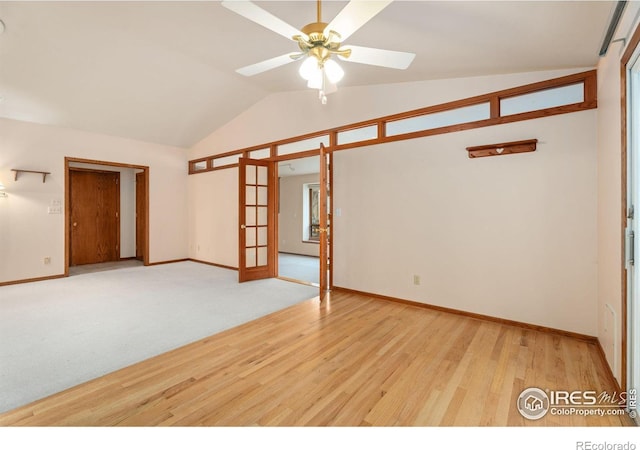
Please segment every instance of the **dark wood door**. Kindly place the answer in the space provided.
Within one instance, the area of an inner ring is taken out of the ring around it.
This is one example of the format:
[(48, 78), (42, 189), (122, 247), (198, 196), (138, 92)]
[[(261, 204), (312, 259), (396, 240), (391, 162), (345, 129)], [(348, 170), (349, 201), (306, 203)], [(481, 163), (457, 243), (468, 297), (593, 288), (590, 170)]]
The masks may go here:
[(119, 260), (119, 234), (120, 228), (119, 209), (120, 189), (119, 184), (120, 174), (116, 172), (104, 172), (85, 170), (70, 170), (70, 184), (71, 234), (70, 265), (76, 265), (89, 264)]
[(144, 261), (146, 245), (146, 223), (147, 219), (146, 212), (146, 177), (145, 172), (140, 172), (136, 174), (136, 259)]
[(239, 282), (274, 277), (276, 272), (275, 231), (275, 198), (274, 163), (269, 161), (240, 158), (239, 163), (239, 220), (240, 224), (239, 237)]

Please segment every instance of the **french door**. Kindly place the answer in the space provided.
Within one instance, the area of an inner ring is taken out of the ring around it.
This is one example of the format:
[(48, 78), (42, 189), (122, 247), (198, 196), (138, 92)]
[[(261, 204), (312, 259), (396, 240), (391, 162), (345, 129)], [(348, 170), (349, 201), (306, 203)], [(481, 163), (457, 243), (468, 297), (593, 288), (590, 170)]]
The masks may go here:
[(239, 282), (275, 277), (276, 270), (275, 237), (275, 200), (274, 163), (269, 161), (240, 158), (239, 167)]

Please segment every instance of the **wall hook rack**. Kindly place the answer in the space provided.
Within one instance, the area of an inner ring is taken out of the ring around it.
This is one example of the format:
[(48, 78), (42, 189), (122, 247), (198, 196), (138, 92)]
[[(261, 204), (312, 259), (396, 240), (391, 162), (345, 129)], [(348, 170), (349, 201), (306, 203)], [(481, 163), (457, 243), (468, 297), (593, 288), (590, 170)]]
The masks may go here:
[(45, 183), (47, 174), (48, 175), (50, 175), (50, 172), (38, 171), (31, 170), (17, 169), (11, 169), (14, 173), (15, 171), (14, 181), (18, 181), (18, 175), (21, 173), (33, 173), (42, 174), (43, 178), (42, 177), (42, 182)]
[(466, 148), (469, 153), (469, 158), (473, 158), (490, 156), (494, 156), (527, 152), (532, 152), (536, 150), (538, 139), (532, 139), (530, 140), (516, 141), (504, 143), (493, 144)]

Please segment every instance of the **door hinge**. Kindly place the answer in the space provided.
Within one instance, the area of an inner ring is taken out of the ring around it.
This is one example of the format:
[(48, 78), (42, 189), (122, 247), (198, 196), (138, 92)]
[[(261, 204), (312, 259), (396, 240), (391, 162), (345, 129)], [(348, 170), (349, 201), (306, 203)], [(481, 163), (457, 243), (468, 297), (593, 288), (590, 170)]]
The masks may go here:
[(634, 206), (632, 205), (628, 208), (627, 213), (627, 219), (629, 219), (633, 220), (634, 218)]
[(625, 247), (626, 259), (627, 263), (631, 266), (635, 265), (634, 264), (635, 252), (635, 234), (633, 230), (627, 228), (625, 235), (625, 239), (626, 243)]
[(116, 218), (119, 218), (119, 212), (116, 212), (115, 215)]

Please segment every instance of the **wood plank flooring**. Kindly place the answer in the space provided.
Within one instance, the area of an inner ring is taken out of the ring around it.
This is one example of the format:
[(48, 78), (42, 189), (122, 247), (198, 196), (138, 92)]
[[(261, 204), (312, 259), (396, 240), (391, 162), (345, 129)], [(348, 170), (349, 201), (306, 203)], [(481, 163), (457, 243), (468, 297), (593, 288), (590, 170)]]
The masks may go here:
[(333, 293), (323, 305), (314, 299), (134, 365), (1, 415), (0, 426), (244, 426), (248, 425), (285, 426), (616, 426), (632, 424), (627, 416), (584, 417), (547, 415), (538, 421), (525, 420), (516, 409), (516, 399), (524, 388), (533, 386), (545, 389), (615, 391), (595, 345), (586, 341), (345, 293)]

